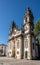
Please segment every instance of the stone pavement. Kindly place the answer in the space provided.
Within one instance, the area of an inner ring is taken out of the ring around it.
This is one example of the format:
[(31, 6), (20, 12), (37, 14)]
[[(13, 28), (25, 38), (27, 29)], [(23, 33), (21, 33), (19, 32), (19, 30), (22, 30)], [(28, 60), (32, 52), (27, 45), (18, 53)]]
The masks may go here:
[(22, 59), (20, 60), (12, 58), (0, 57), (0, 65), (40, 65), (40, 60), (32, 60)]

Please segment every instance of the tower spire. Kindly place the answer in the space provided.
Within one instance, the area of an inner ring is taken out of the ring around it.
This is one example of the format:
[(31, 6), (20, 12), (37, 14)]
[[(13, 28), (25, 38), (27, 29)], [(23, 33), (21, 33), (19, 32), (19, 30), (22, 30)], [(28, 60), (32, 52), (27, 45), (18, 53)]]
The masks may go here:
[(28, 7), (24, 15), (24, 24), (27, 22), (33, 22), (33, 20), (34, 18), (30, 8)]

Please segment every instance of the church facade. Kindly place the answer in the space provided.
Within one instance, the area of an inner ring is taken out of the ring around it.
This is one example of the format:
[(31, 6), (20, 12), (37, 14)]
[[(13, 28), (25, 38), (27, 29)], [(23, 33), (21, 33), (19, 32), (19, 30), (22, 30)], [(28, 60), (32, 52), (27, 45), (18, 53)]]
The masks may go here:
[(38, 56), (38, 43), (39, 42), (35, 41), (34, 30), (34, 23), (33, 22), (34, 18), (32, 13), (30, 9), (31, 8), (27, 8), (27, 9), (24, 15), (24, 23), (20, 28), (19, 30), (17, 26), (14, 22), (14, 20), (12, 23), (10, 27), (9, 33), (8, 44), (8, 48), (7, 55), (8, 57), (12, 57), (18, 59), (24, 59), (22, 58), (27, 59), (36, 59)]

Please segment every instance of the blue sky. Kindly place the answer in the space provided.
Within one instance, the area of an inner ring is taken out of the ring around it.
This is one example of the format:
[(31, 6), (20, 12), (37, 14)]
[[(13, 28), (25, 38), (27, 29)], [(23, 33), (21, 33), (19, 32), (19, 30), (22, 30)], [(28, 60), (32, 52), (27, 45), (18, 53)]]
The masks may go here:
[(35, 23), (38, 19), (39, 17), (40, 19), (40, 0), (0, 0), (0, 43), (1, 43), (7, 44), (8, 39), (9, 27), (11, 23), (11, 22), (13, 19), (18, 26), (19, 28), (20, 26), (23, 22), (23, 19), (25, 18), (23, 18), (25, 11), (26, 8), (29, 7), (30, 7), (31, 11), (32, 10), (34, 17), (34, 21)]

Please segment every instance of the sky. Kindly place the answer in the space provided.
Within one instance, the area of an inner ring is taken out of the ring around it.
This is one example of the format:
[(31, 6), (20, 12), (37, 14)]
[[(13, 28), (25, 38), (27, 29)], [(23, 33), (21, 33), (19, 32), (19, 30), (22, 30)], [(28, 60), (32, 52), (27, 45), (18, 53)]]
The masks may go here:
[(7, 42), (8, 40), (9, 28), (12, 21), (14, 20), (15, 22), (18, 26), (19, 28), (22, 23), (23, 25), (24, 19), (24, 15), (25, 11), (29, 6), (32, 11), (34, 16), (34, 23), (36, 23), (38, 19), (39, 17), (40, 19), (40, 0), (0, 0), (0, 44), (4, 43), (5, 44), (9, 44)]

